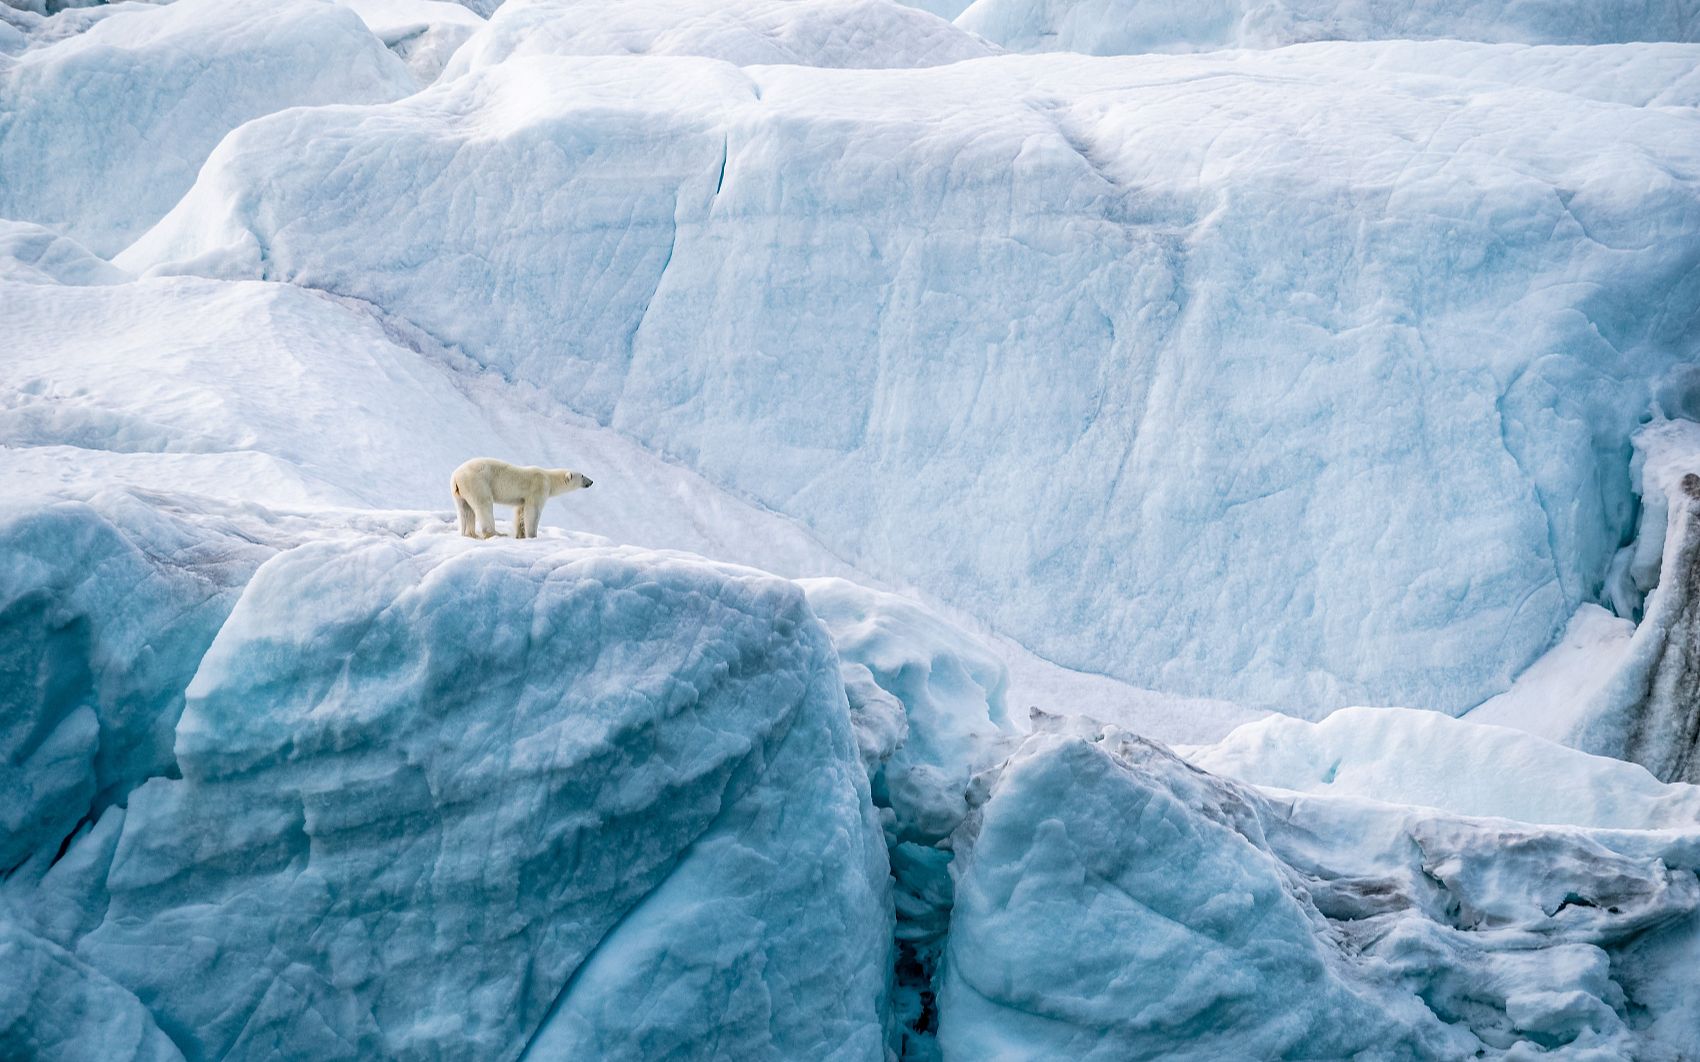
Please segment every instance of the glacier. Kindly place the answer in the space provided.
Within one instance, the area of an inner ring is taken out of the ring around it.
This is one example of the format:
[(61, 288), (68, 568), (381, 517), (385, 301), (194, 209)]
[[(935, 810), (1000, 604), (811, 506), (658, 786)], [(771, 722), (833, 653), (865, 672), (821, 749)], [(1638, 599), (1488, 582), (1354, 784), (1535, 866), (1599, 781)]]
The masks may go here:
[[(15, 0), (0, 15), (0, 1059), (408, 1058), (551, 1059), (1686, 1059), (1700, 1056), (1700, 261), (1700, 50), (1690, 1), (1136, 3), (1131, 0), (505, 0), (182, 0), (91, 5)], [(448, 472), (483, 454), (590, 471), (599, 487), (548, 504), (537, 540), (462, 540), (447, 504)]]

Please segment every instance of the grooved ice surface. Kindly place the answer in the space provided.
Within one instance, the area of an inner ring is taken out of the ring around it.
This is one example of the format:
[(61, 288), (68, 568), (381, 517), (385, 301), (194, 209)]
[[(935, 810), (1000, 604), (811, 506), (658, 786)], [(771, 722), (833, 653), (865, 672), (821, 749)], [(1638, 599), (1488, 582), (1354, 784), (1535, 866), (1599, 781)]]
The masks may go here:
[[(1513, 58), (1501, 80), (1355, 69), (1316, 46), (1299, 55), (1116, 58), (1017, 55), (900, 72), (733, 66), (701, 59), (517, 57), (388, 106), (292, 111), (247, 124), (221, 144), (185, 201), (119, 259), (124, 267), (280, 279), (361, 297), (806, 526), (863, 570), (916, 584), (1055, 660), (1164, 690), (1302, 712), (1354, 703), (1414, 703), (1458, 712), (1505, 688), (1599, 589), (1633, 518), (1627, 441), (1663, 372), (1696, 354), (1692, 321), (1700, 308), (1700, 124), (1688, 108), (1624, 105), (1537, 87), (1582, 77), (1562, 61), (1549, 73)], [(1667, 45), (1622, 51), (1611, 99), (1655, 100), (1674, 78)]]
[(744, 0), (734, 5), (707, 0), (509, 0), (494, 14), (489, 25), (456, 54), (444, 76), (453, 77), (523, 55), (692, 55), (724, 60), (738, 65), (789, 64), (828, 67), (873, 68), (932, 66), (994, 54), (998, 49), (932, 15), (883, 0)]
[(1695, 0), (1203, 0), (1182, 5), (1164, 0), (975, 0), (957, 17), (957, 24), (1015, 51), (1073, 51), (1095, 54), (1203, 51), (1236, 47), (1261, 48), (1316, 40), (1452, 39), (1473, 41), (1584, 45), (1644, 41), (1700, 41), (1700, 3)]
[(167, 212), (193, 182), (204, 159), (225, 133), (249, 119), (293, 106), (388, 101), (413, 92), (414, 84), (402, 64), (345, 7), (309, 0), (180, 0), (165, 6), (129, 5), (68, 37), (54, 34), (54, 19), (38, 32), (43, 41), (0, 65), (0, 217), (46, 224), (77, 238), (99, 254), (113, 255)]
[(559, 541), (493, 545), (431, 535), (305, 544), (262, 565), (202, 663), (176, 736), (180, 780), (157, 778), (132, 793), (110, 861), (97, 923), (62, 946), (138, 997), (188, 1057), (517, 1057), (533, 1034), (568, 1057), (646, 1058), (712, 1037), (737, 1058), (881, 1058), (890, 925), (885, 855), (852, 739), (830, 644), (794, 586), (761, 573), (632, 549), (577, 548)]

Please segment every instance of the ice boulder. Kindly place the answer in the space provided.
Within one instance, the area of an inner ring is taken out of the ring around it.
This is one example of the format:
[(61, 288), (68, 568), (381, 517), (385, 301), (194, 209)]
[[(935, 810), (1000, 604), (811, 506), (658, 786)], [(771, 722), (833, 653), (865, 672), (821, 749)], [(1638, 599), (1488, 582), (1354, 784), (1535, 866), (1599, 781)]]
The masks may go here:
[(1530, 1057), (1552, 1051), (1571, 1057), (1683, 1057), (1700, 1048), (1700, 1026), (1683, 983), (1700, 943), (1700, 830), (1587, 830), (1455, 816), (1349, 797), (1260, 792), (1189, 766), (1158, 745), (1107, 728), (1091, 736), (1044, 727), (986, 781), (984, 803), (957, 834), (956, 893), (941, 996), (939, 1040), (946, 1057), (1022, 1059), (1412, 1058)]
[(829, 547), (874, 576), (919, 587), (1055, 661), (1161, 690), (1299, 712), (1354, 703), (1430, 705), (1457, 713), (1506, 688), (1598, 591), (1633, 518), (1628, 441), (1665, 369), (1696, 356), (1690, 321), (1700, 309), (1700, 121), (1689, 108), (1635, 107), (1469, 81), (1379, 74), (1248, 54), (1229, 57), (1006, 56), (903, 72), (744, 67), (700, 59), (516, 57), (387, 106), (298, 110), (250, 122), (224, 141), (179, 207), (119, 259), (126, 268), (280, 279), (361, 298), (759, 503), (800, 520)]
[(976, 0), (956, 19), (958, 24), (1012, 50), (1119, 54), (1269, 47), (1316, 40), (1450, 39), (1537, 44), (1597, 44), (1645, 41), (1700, 41), (1700, 4), (1693, 0), (1349, 0), (1213, 0), (1179, 5), (1161, 0)]
[(1133, 763), (1103, 745), (1057, 734), (1032, 737), (1003, 769), (958, 851), (955, 910), (947, 949), (940, 1037), (948, 1058), (1071, 1059), (1350, 1057), (1375, 1047), (1394, 1057), (1443, 1057), (1456, 1042), (1412, 1000), (1393, 1008), (1358, 986), (1348, 959), (1328, 944), (1324, 920), (1292, 884), (1259, 835), (1255, 810), (1233, 790), (1150, 747)]
[(0, 220), (0, 280), (39, 284), (100, 285), (121, 283), (131, 279), (129, 275), (70, 239), (41, 226), (25, 222)]
[(445, 0), (337, 0), (355, 11), (366, 25), (394, 53), (406, 63), (418, 82), (423, 85), (433, 82), (458, 49), (486, 25), (486, 20), (465, 6)]
[(314, 0), (181, 0), (164, 6), (126, 4), (77, 33), (28, 48), (0, 68), (0, 217), (37, 222), (74, 237), (102, 256), (116, 253), (165, 213), (191, 185), (204, 159), (227, 131), (254, 117), (293, 106), (387, 101), (408, 94), (416, 87), (404, 68), (348, 9)]
[(103, 919), (71, 944), (77, 958), (138, 997), (188, 1057), (430, 1057), (515, 1059), (528, 1049), (543, 1057), (654, 1058), (689, 1050), (736, 1058), (883, 1059), (882, 1013), (891, 938), (885, 852), (851, 734), (832, 645), (793, 583), (680, 555), (549, 540), (499, 544), (417, 534), (310, 543), (280, 554), (256, 572), (191, 682), (175, 748), (181, 779), (155, 779), (132, 793), (104, 880)]
[(451, 77), (492, 66), (519, 55), (687, 55), (720, 59), (737, 65), (794, 64), (825, 67), (876, 68), (932, 66), (995, 54), (997, 48), (931, 14), (887, 0), (744, 0), (731, 4), (709, 0), (508, 0), (451, 63), (446, 75)]

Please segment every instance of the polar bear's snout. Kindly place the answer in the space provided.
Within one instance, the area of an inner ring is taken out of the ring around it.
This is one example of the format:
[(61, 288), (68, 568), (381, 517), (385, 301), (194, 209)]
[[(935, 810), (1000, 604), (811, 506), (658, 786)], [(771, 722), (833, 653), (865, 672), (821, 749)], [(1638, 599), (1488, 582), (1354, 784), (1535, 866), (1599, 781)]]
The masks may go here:
[(593, 486), (594, 481), (588, 477), (584, 477), (584, 487), (587, 489)]

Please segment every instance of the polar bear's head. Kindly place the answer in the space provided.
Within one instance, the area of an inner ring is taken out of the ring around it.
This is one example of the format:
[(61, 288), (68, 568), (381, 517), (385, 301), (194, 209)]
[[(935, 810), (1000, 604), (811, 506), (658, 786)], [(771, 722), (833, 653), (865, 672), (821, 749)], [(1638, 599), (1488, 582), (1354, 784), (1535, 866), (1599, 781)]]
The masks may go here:
[(562, 494), (575, 490), (589, 488), (594, 482), (582, 473), (566, 469), (553, 469), (549, 471), (551, 496)]

